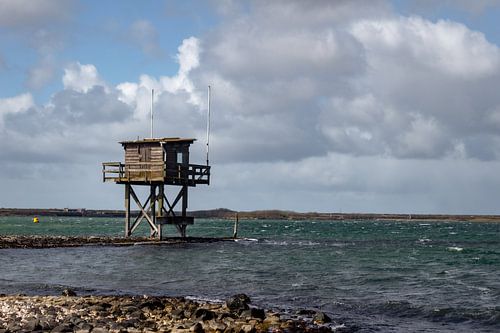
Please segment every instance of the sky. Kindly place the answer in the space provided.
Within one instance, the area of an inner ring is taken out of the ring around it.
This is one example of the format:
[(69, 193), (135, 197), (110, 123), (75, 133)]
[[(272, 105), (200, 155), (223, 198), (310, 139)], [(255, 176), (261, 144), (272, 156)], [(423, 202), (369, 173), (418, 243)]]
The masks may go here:
[(191, 148), (191, 163), (204, 163), (207, 108), (207, 85), (211, 85), (211, 184), (190, 189), (189, 209), (229, 208), (236, 210), (282, 209), (294, 211), (400, 213), (500, 214), (500, 0), (432, 0), (231, 1), (0, 0), (0, 207), (122, 209), (124, 186), (102, 182), (102, 162), (123, 161), (123, 150), (119, 141), (148, 137), (151, 89), (155, 89), (155, 137), (193, 137), (198, 139)]

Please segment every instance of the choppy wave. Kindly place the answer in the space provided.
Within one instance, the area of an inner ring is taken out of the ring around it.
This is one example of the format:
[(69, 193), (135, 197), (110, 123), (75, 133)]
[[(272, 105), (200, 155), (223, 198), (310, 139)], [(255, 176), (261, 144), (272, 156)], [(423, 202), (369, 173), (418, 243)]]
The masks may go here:
[(381, 314), (395, 316), (403, 318), (409, 318), (413, 317), (418, 318), (424, 318), (435, 322), (458, 323), (473, 322), (477, 324), (479, 323), (488, 326), (500, 326), (500, 306), (488, 308), (472, 308), (438, 307), (425, 306), (412, 304), (408, 301), (388, 301), (384, 303), (369, 306), (370, 310)]

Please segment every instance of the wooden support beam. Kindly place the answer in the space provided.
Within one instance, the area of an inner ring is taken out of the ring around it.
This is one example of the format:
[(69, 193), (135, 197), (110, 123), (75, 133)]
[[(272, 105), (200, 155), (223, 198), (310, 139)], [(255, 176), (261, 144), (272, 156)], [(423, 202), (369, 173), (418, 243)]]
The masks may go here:
[[(131, 232), (132, 234), (142, 221), (144, 217), (144, 215), (142, 212), (141, 214), (137, 216), (132, 225), (131, 230)], [(135, 197), (136, 201), (136, 203), (141, 209), (143, 212), (149, 202), (150, 198), (148, 196), (148, 200), (141, 206), (140, 205), (138, 202), (137, 196), (136, 196), (134, 191), (133, 193), (133, 188), (131, 186), (131, 194), (132, 192)], [(149, 209), (148, 207), (148, 211), (149, 213)]]
[(169, 210), (168, 210), (166, 215), (170, 215), (171, 213), (174, 217), (176, 215), (174, 209), (177, 204), (179, 201), (183, 196), (184, 191), (184, 187), (182, 187), (178, 193), (173, 203), (171, 204), (169, 203), (167, 198), (166, 197), (166, 196), (164, 197), (169, 207)]
[(156, 222), (156, 204), (157, 200), (156, 193), (156, 185), (151, 185), (150, 188), (151, 208), (150, 213), (151, 211), (151, 221), (152, 219), (150, 226), (150, 236), (151, 238), (155, 237), (158, 233)]
[[(151, 193), (147, 199), (144, 206), (141, 205), (140, 201), (131, 186), (131, 190), (130, 192), (133, 198), (137, 205), (141, 210), (141, 214), (138, 219), (139, 219), (139, 224), (141, 220), (142, 222), (142, 218), (146, 218), (150, 226), (150, 228), (155, 230), (157, 232), (156, 227), (152, 219), (149, 215), (150, 210), (152, 205), (151, 200)], [(149, 206), (147, 210), (144, 209), (148, 203), (149, 201)], [(132, 233), (135, 228), (138, 224), (133, 226)]]
[(188, 200), (188, 188), (187, 186), (183, 186), (182, 190), (183, 194), (182, 199), (182, 216), (185, 217), (187, 212)]
[(158, 194), (157, 198), (158, 208), (157, 220), (156, 220), (158, 232), (158, 236), (159, 240), (162, 240), (162, 224), (158, 223), (158, 218), (162, 217), (163, 216), (164, 206), (164, 186), (163, 184), (158, 186)]
[(131, 237), (130, 220), (130, 189), (131, 185), (129, 184), (125, 184), (125, 237)]

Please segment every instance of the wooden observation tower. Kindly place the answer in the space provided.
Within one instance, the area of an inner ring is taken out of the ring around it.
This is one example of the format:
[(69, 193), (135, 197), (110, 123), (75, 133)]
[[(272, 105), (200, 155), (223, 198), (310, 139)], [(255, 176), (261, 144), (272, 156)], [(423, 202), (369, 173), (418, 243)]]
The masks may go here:
[[(207, 134), (207, 165), (190, 164), (189, 147), (197, 139), (189, 138), (149, 138), (140, 140), (120, 142), (124, 148), (125, 154), (124, 163), (118, 162), (103, 162), (103, 182), (112, 182), (125, 185), (125, 236), (129, 237), (144, 219), (149, 225), (151, 237), (162, 239), (162, 225), (167, 224), (175, 225), (182, 238), (186, 236), (186, 226), (194, 223), (194, 217), (187, 216), (188, 198), (188, 188), (201, 184), (210, 185), (210, 169), (208, 157), (210, 108), (210, 86), (209, 88)], [(150, 191), (147, 200), (142, 204), (132, 186), (148, 186)], [(131, 197), (139, 209), (139, 215), (132, 220), (130, 207)], [(177, 187), (175, 196), (168, 198), (165, 191), (165, 186)], [(153, 126), (151, 121), (151, 135)]]

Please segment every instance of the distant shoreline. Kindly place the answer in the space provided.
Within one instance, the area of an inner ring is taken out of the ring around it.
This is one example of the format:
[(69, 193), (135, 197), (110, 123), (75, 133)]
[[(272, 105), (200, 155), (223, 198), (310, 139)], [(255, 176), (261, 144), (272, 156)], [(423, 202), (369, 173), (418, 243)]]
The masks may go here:
[[(219, 208), (221, 209), (190, 211), (189, 215), (199, 218), (235, 219), (236, 214), (241, 219), (290, 220), (326, 220), (330, 221), (353, 220), (376, 220), (399, 221), (403, 220), (430, 221), (453, 221), (476, 222), (500, 222), (500, 215), (462, 215), (440, 214), (386, 214), (364, 213), (322, 213), (314, 212), (302, 213), (290, 211), (274, 210), (242, 211), (234, 211), (229, 209)], [(68, 208), (62, 209), (14, 208), (0, 208), (0, 216), (55, 216), (98, 217), (124, 217), (124, 210), (118, 210), (71, 209)], [(131, 213), (137, 215), (137, 210)]]

